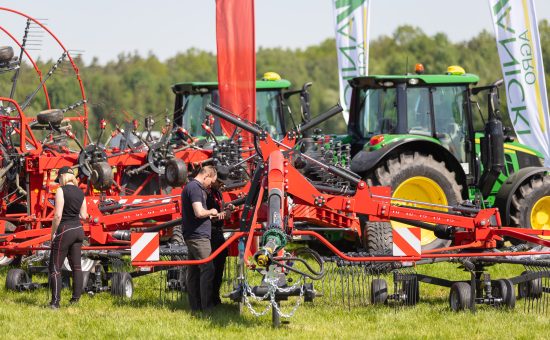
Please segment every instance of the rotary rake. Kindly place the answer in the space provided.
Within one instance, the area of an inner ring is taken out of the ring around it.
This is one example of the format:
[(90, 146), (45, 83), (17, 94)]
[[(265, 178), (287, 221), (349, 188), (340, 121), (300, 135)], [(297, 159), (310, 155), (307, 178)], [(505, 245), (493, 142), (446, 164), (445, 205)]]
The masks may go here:
[[(0, 75), (5, 95), (0, 96), (0, 265), (18, 266), (8, 272), (6, 284), (8, 289), (21, 290), (35, 289), (41, 285), (32, 282), (32, 275), (47, 272), (50, 231), (53, 215), (56, 171), (63, 166), (70, 166), (77, 172), (80, 188), (85, 191), (90, 219), (84, 226), (87, 239), (82, 266), (85, 272), (85, 289), (91, 293), (109, 290), (115, 295), (132, 296), (132, 278), (146, 273), (121, 271), (120, 262), (124, 255), (129, 254), (129, 230), (153, 230), (162, 234), (162, 254), (165, 258), (184, 259), (187, 253), (178, 227), (181, 222), (180, 195), (188, 173), (216, 159), (211, 143), (196, 144), (183, 128), (173, 125), (167, 118), (159, 138), (152, 138), (153, 119), (148, 117), (145, 122), (145, 132), (138, 131), (139, 123), (134, 120), (123, 128), (117, 127), (108, 134), (106, 120), (99, 120), (99, 132), (96, 138), (90, 136), (87, 100), (77, 64), (72, 54), (43, 23), (25, 14), (6, 8), (0, 8), (0, 15), (13, 15), (24, 24), (23, 38), (19, 39), (6, 28), (0, 25), (9, 46), (0, 46)], [(59, 50), (59, 60), (49, 63), (37, 61), (34, 48), (38, 45)], [(62, 96), (52, 93), (48, 87), (64, 81), (73, 81), (78, 91)], [(169, 275), (179, 281), (172, 286), (182, 290), (182, 275), (179, 269)], [(239, 191), (225, 195), (228, 200), (238, 197)]]
[[(472, 206), (449, 206), (431, 205), (430, 209), (407, 206), (412, 203), (425, 204), (391, 198), (389, 187), (370, 187), (356, 175), (340, 165), (326, 164), (307, 155), (306, 150), (297, 138), (301, 133), (342, 110), (338, 106), (290, 132), (280, 141), (275, 140), (265, 131), (253, 123), (245, 121), (215, 105), (208, 105), (207, 111), (232, 123), (255, 136), (254, 174), (237, 224), (226, 226), (234, 231), (223, 246), (206, 259), (189, 261), (133, 261), (134, 266), (151, 268), (157, 266), (198, 265), (212, 260), (225, 248), (237, 241), (239, 245), (239, 267), (233, 291), (228, 294), (229, 298), (247, 308), (255, 315), (264, 315), (271, 310), (274, 325), (280, 325), (280, 318), (292, 316), (301, 300), (310, 301), (321, 293), (348, 306), (370, 303), (374, 304), (391, 303), (396, 306), (415, 305), (420, 299), (420, 283), (429, 283), (450, 288), (449, 305), (453, 310), (474, 309), (477, 304), (513, 307), (516, 301), (515, 286), (519, 287), (518, 294), (528, 299), (528, 310), (543, 310), (548, 274), (546, 262), (537, 259), (550, 254), (548, 250), (517, 247), (512, 249), (496, 248), (505, 238), (548, 248), (547, 231), (511, 228), (502, 226), (497, 209), (482, 209)], [(337, 231), (350, 234), (358, 241), (369, 228), (361, 228), (360, 217), (368, 224), (373, 222), (391, 229), (390, 221), (398, 221), (433, 231), (438, 237), (453, 241), (451, 246), (394, 257), (390, 248), (378, 253), (355, 252), (346, 254), (323, 236), (323, 232)], [(455, 281), (418, 274), (414, 266), (442, 261), (452, 261), (471, 274), (471, 280)], [(493, 280), (485, 268), (493, 263), (512, 263), (530, 266), (524, 273), (513, 278)], [(330, 183), (345, 183), (332, 186), (317, 182), (299, 170), (304, 168), (303, 163), (312, 164), (341, 179)], [(289, 245), (292, 240), (314, 238), (334, 254), (324, 258), (314, 249), (300, 250)], [(281, 308), (280, 302), (292, 296), (300, 297), (287, 315)], [(262, 311), (255, 310), (253, 300), (269, 301)], [(251, 249), (256, 236), (260, 237), (260, 247), (256, 250)], [(320, 289), (314, 289), (312, 282), (321, 279)], [(388, 284), (387, 276), (390, 272), (392, 277)], [(536, 257), (526, 261), (525, 256)], [(393, 284), (393, 293), (388, 292)]]

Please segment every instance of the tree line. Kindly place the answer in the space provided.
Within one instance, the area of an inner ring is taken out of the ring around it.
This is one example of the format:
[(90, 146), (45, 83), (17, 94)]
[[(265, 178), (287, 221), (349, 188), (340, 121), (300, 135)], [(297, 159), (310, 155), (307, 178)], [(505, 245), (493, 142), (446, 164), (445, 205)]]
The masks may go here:
[[(75, 58), (84, 83), (90, 109), (91, 131), (96, 130), (99, 119), (106, 118), (113, 126), (135, 118), (140, 119), (151, 114), (159, 120), (166, 116), (170, 116), (174, 108), (174, 97), (170, 86), (178, 82), (197, 81), (217, 81), (216, 57), (213, 53), (192, 48), (162, 62), (152, 53), (144, 57), (136, 53), (120, 54), (117, 59), (102, 65), (95, 59), (86, 65), (81, 58)], [(403, 74), (413, 71), (414, 63), (423, 63), (427, 73), (444, 73), (448, 65), (461, 65), (467, 72), (479, 75), (481, 85), (488, 84), (502, 77), (494, 35), (484, 30), (468, 41), (452, 42), (443, 32), (430, 36), (419, 28), (406, 25), (397, 28), (391, 36), (382, 36), (370, 42), (369, 74)], [(274, 71), (292, 82), (294, 88), (299, 88), (306, 82), (312, 81), (311, 96), (311, 108), (314, 115), (323, 112), (338, 102), (339, 93), (337, 59), (334, 39), (327, 39), (319, 44), (302, 49), (274, 48), (259, 48), (256, 58), (258, 79), (267, 71)], [(79, 92), (74, 80), (54, 76), (47, 82), (51, 95), (52, 107), (64, 107), (73, 103)], [(544, 19), (539, 25), (543, 57), (550, 71), (550, 23)], [(32, 92), (37, 85), (30, 80), (32, 75), (28, 65), (23, 65), (17, 91), (22, 96)], [(326, 133), (345, 133), (345, 124), (342, 118), (336, 118), (324, 127)], [(37, 98), (30, 107), (31, 113), (44, 109), (42, 101)], [(9, 93), (10, 83), (1, 78), (0, 91)], [(47, 68), (51, 61), (38, 62), (39, 66)], [(550, 85), (550, 74), (546, 72), (546, 82)], [(293, 104), (295, 115), (300, 113)], [(506, 104), (502, 90), (502, 104)]]

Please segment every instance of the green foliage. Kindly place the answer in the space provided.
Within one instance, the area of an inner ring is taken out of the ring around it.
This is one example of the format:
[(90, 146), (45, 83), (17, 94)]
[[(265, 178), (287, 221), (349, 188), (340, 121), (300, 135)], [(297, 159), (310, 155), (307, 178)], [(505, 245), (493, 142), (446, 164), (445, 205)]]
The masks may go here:
[[(175, 83), (186, 81), (217, 81), (216, 56), (212, 53), (194, 49), (190, 49), (162, 62), (153, 54), (143, 57), (136, 53), (122, 54), (114, 61), (101, 65), (95, 60), (85, 66), (80, 59), (76, 60), (84, 83), (91, 110), (91, 132), (94, 136), (98, 120), (105, 117), (112, 126), (138, 117), (141, 122), (145, 116), (152, 115), (159, 121), (173, 112), (173, 96), (170, 86)], [(419, 28), (405, 25), (396, 29), (392, 36), (381, 36), (370, 43), (370, 74), (401, 74), (412, 72), (415, 63), (423, 63), (427, 73), (444, 73), (448, 65), (462, 65), (468, 72), (480, 75), (480, 85), (488, 84), (502, 77), (495, 41), (491, 33), (484, 31), (467, 41), (452, 43), (443, 32), (430, 36)], [(294, 88), (299, 88), (306, 82), (313, 81), (311, 108), (313, 115), (321, 113), (337, 103), (339, 98), (336, 49), (334, 39), (327, 39), (319, 44), (305, 49), (259, 48), (257, 55), (257, 77), (268, 71), (274, 71), (292, 82)], [(52, 107), (63, 107), (73, 103), (78, 96), (79, 90), (72, 79), (59, 80), (55, 76), (47, 83), (51, 93)], [(32, 92), (38, 85), (33, 79), (28, 65), (24, 65), (19, 82), (18, 92), (22, 97)], [(544, 59), (548, 64), (550, 57), (550, 23), (544, 19), (539, 26)], [(339, 115), (323, 126), (324, 131), (330, 133), (345, 133), (345, 122)], [(35, 112), (43, 109), (44, 97), (40, 94), (28, 110)], [(295, 121), (299, 122), (300, 113), (297, 99), (291, 103)], [(0, 86), (1, 93), (9, 93), (10, 82), (1, 81)], [(42, 70), (47, 69), (51, 63), (38, 62)], [(550, 74), (546, 72), (546, 81), (550, 84)], [(504, 104), (501, 112), (507, 112)]]

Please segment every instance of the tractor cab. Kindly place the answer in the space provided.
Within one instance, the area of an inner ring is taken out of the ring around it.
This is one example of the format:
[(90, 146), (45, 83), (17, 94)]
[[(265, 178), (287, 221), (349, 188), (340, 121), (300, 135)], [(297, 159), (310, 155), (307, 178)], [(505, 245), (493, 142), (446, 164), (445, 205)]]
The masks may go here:
[(372, 76), (356, 78), (351, 81), (353, 87), (352, 106), (350, 113), (350, 123), (348, 127), (348, 132), (352, 139), (354, 153), (364, 148), (375, 150), (390, 142), (395, 142), (413, 137), (430, 140), (440, 145), (450, 152), (454, 157), (462, 163), (467, 163), (465, 143), (472, 133), (468, 121), (470, 106), (468, 99), (470, 85), (474, 84), (480, 79), (476, 76), (469, 74), (432, 75), (414, 74), (400, 76)]
[[(208, 103), (220, 104), (220, 100), (217, 82), (188, 82), (173, 85), (172, 90), (176, 94), (174, 114), (174, 122), (175, 126), (182, 127), (186, 129), (192, 137), (205, 138), (207, 133), (201, 125), (205, 122), (207, 115), (205, 108)], [(264, 76), (264, 79), (256, 81), (256, 124), (270, 132), (272, 136), (281, 137), (286, 133), (285, 124), (283, 92), (289, 88), (291, 84), (288, 80), (281, 79), (273, 80), (266, 80)], [(217, 136), (223, 136), (223, 134), (219, 120), (214, 120), (213, 133)]]

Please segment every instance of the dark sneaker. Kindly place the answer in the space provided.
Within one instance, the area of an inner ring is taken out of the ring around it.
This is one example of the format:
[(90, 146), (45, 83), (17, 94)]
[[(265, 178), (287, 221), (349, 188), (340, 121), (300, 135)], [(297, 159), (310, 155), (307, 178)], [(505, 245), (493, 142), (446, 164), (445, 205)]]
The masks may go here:
[(61, 307), (59, 305), (51, 304), (50, 303), (49, 308), (53, 310), (57, 310)]
[(77, 298), (72, 298), (69, 300), (69, 304), (73, 305), (78, 303), (79, 301), (79, 299)]

